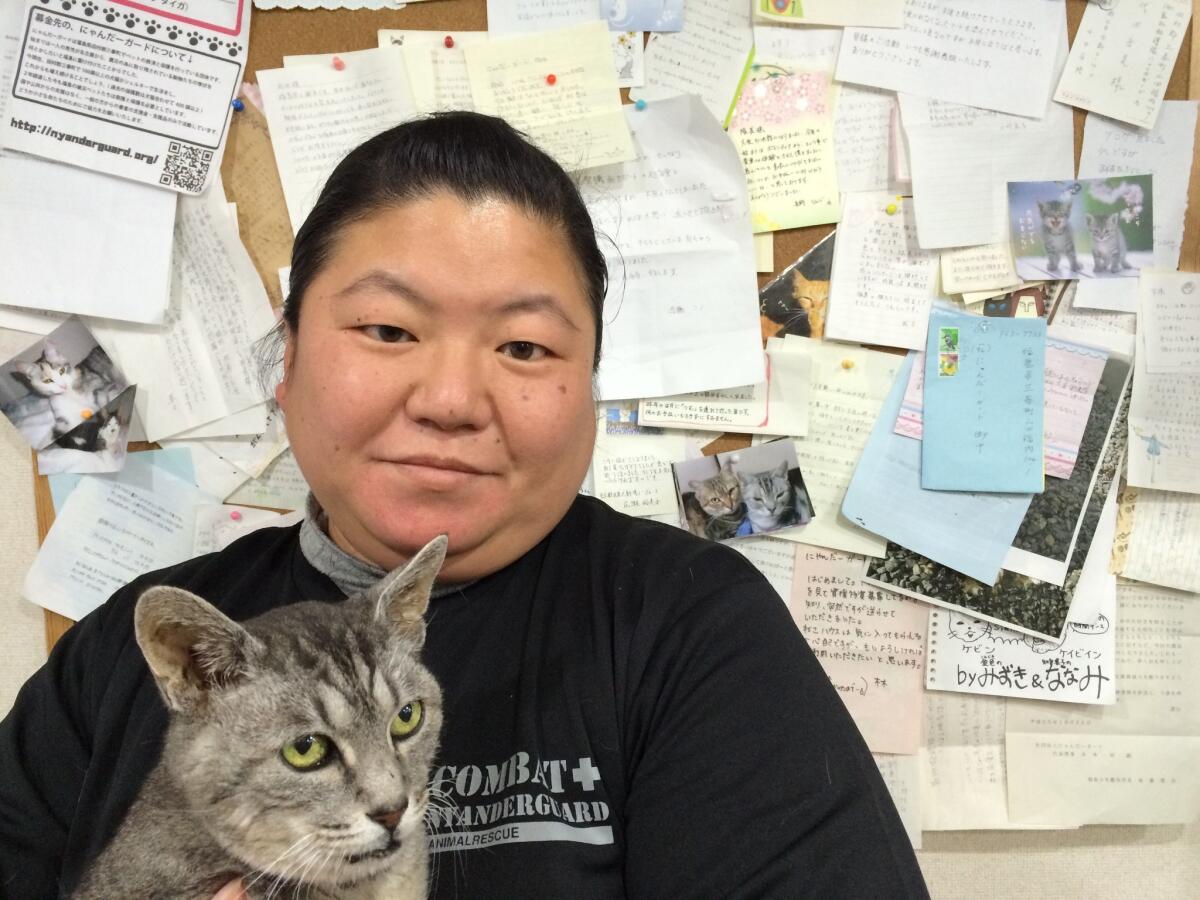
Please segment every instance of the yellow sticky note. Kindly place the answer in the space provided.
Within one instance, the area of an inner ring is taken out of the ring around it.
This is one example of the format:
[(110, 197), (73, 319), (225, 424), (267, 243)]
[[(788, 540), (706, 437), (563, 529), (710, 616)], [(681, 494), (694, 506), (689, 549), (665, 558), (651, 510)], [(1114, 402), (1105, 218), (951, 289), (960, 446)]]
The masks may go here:
[(576, 27), (489, 42), (479, 46), (468, 46), (464, 49), (475, 110), (503, 118), (527, 134), (570, 171), (629, 161), (636, 157), (633, 143), (621, 105), (608, 29), (601, 20)]

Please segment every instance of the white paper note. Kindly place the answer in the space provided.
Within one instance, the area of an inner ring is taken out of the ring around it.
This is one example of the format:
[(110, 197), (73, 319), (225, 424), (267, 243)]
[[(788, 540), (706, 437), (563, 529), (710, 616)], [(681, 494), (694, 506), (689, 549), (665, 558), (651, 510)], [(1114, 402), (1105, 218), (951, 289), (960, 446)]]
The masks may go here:
[(465, 52), (476, 111), (502, 117), (521, 130), (571, 172), (634, 159), (634, 149), (622, 110), (614, 69), (608, 28), (600, 21), (525, 37), (515, 37), (467, 47)]
[(922, 739), (922, 671), (924, 664), (927, 606), (864, 583), (859, 579), (865, 563), (862, 558), (833, 551), (796, 547), (792, 594), (787, 599), (792, 616), (845, 704), (872, 752), (916, 754)]
[(409, 78), (409, 83), (417, 109), (422, 112), (458, 109), (473, 110), (474, 106), (471, 93), (464, 48), (489, 41), (488, 32), (472, 31), (431, 31), (380, 29), (378, 33), (379, 47), (399, 46), (404, 48), (404, 59)]
[(897, 109), (897, 98), (894, 92), (847, 84), (840, 85), (835, 112), (835, 151), (839, 188), (842, 193), (890, 190), (890, 159), (891, 123)]
[(752, 23), (754, 45), (755, 63), (783, 63), (794, 64), (808, 69), (832, 71), (835, 67), (843, 30), (839, 28), (801, 27), (757, 20)]
[(1136, 503), (1122, 574), (1128, 578), (1186, 591), (1200, 592), (1200, 494), (1170, 492), (1158, 490), (1139, 490), (1136, 495)]
[(797, 456), (816, 515), (804, 529), (780, 532), (779, 537), (800, 543), (871, 556), (883, 556), (887, 541), (857, 526), (842, 515), (841, 506), (859, 458), (893, 382), (902, 357), (880, 351), (823, 342), (796, 336), (787, 336), (784, 345), (797, 345), (813, 358), (807, 436), (794, 441)]
[(768, 343), (767, 384), (642, 400), (638, 405), (641, 424), (708, 431), (785, 436), (803, 436), (807, 434), (812, 360), (807, 354), (788, 351), (796, 349), (790, 344), (785, 348), (783, 339), (772, 338)]
[(1146, 369), (1152, 373), (1179, 372), (1200, 372), (1200, 296), (1195, 293), (1200, 281), (1200, 274), (1189, 272), (1172, 272), (1153, 270), (1142, 270), (1139, 279), (1140, 299), (1139, 324), (1143, 334), (1143, 351), (1146, 356)]
[(845, 195), (843, 217), (835, 243), (826, 338), (911, 349), (924, 348), (930, 308), (935, 297), (939, 256), (918, 246), (912, 202), (884, 193), (871, 192)]
[[(1079, 169), (1080, 177), (1105, 177), (1142, 173), (1152, 175), (1154, 263), (1158, 268), (1174, 269), (1178, 266), (1183, 235), (1198, 106), (1197, 101), (1168, 101), (1163, 103), (1156, 124), (1150, 132), (1093, 114), (1086, 117)], [(1137, 307), (1137, 281), (1132, 279), (1085, 279), (1079, 282), (1076, 306), (1133, 313)]]
[(1116, 705), (1082, 710), (1039, 702), (1009, 704), (1006, 727), (1009, 808), (1012, 814), (1028, 821), (1059, 828), (1096, 824), (1156, 824), (1193, 822), (1200, 814), (1200, 774), (1195, 763), (1200, 754), (1200, 668), (1195, 664), (1200, 648), (1200, 596), (1123, 581), (1118, 587), (1116, 655), (1120, 681)]
[(410, 87), (401, 48), (386, 47), (341, 54), (343, 68), (313, 63), (257, 72), (257, 79), (262, 92), (271, 137), (293, 231), (297, 231), (311, 209), (324, 182), (347, 152), (368, 138), (413, 116), (417, 111)]
[[(194, 0), (180, 4), (73, 7), (69, 2), (51, 10), (36, 0), (26, 0), (22, 29), (22, 48), (8, 100), (8, 114), (0, 118), (0, 145), (146, 184), (195, 195), (205, 190), (219, 170), (234, 99), (242, 81), (250, 30), (250, 0)], [(106, 15), (88, 16), (101, 9)]]
[(521, 35), (568, 27), (600, 19), (599, 0), (487, 0), (487, 15), (488, 33), (493, 36), (504, 36)]
[(592, 464), (593, 482), (593, 495), (619, 511), (636, 516), (678, 513), (678, 501), (670, 463), (684, 459), (687, 441), (681, 433), (621, 435), (608, 433), (602, 421), (598, 427)]
[(894, 755), (872, 754), (899, 814), (906, 833), (914, 849), (919, 850), (922, 846), (921, 815), (921, 760), (919, 755)]
[(1044, 116), (1050, 95), (1056, 51), (1066, 26), (1064, 4), (1039, 0), (906, 0), (903, 29), (847, 28), (841, 45), (836, 79), (957, 103), (1037, 118)]
[(925, 695), (926, 746), (921, 751), (922, 768), (921, 793), (923, 807), (922, 830), (1002, 829), (1014, 827), (1007, 815), (1004, 748), (1005, 699), (930, 692)]
[[(222, 550), (235, 540), (262, 527), (281, 526), (285, 517), (277, 512), (250, 507), (219, 504), (202, 504), (195, 508), (195, 519), (193, 555), (197, 556)], [(302, 512), (288, 514), (289, 524), (293, 523), (303, 516)]]
[(1106, 8), (1097, 3), (1088, 3), (1072, 46), (1069, 60), (1055, 93), (1055, 99), (1143, 128), (1154, 128), (1162, 99), (1191, 15), (1191, 4), (1185, 0), (1138, 0), (1111, 4)]
[(682, 96), (648, 104), (645, 110), (624, 109), (639, 153), (636, 161), (583, 173), (578, 182), (598, 232), (612, 239), (601, 243), (609, 265), (610, 282), (604, 310), (605, 326), (599, 377), (600, 400), (652, 397), (760, 383), (765, 377), (754, 254), (745, 179), (734, 145), (696, 97)]
[(153, 472), (153, 487), (127, 485), (117, 476), (85, 476), (61, 508), (24, 582), (23, 595), (32, 602), (76, 621), (104, 603), (116, 590), (142, 574), (186, 560), (191, 554), (194, 535), (194, 506), (209, 499), (194, 486), (160, 469), (145, 467)]
[(135, 403), (149, 440), (158, 440), (262, 402), (266, 398), (252, 344), (274, 327), (275, 319), (264, 286), (226, 214), (223, 197), (211, 192), (199, 197), (181, 197), (177, 217), (171, 307), (163, 326), (123, 326), (91, 322), (95, 335), (133, 383), (140, 384)]
[(280, 454), (267, 468), (259, 478), (248, 480), (225, 498), (230, 503), (266, 507), (285, 510), (303, 510), (309, 491), (308, 486), (291, 451), (287, 450)]
[[(1178, 491), (1200, 495), (1200, 377), (1194, 372), (1181, 371), (1153, 373), (1147, 370), (1149, 355), (1145, 350), (1144, 318), (1139, 316), (1138, 352), (1135, 359), (1135, 371), (1129, 416), (1128, 483), (1136, 487), (1154, 488), (1154, 493), (1161, 491)], [(1139, 494), (1138, 515), (1143, 511), (1142, 501), (1150, 492), (1143, 492)], [(1185, 548), (1177, 548), (1182, 555), (1189, 551)]]
[(963, 294), (974, 291), (982, 291), (1002, 288), (1013, 289), (1022, 282), (1016, 273), (1010, 246), (1005, 242), (943, 251), (940, 255), (941, 261), (941, 283), (943, 292), (950, 294)]
[(14, 153), (0, 154), (0, 272), (5, 273), (0, 288), (0, 301), (14, 306), (145, 323), (161, 323), (168, 304), (176, 193), (89, 170)]
[(732, 113), (735, 96), (753, 49), (753, 35), (748, 4), (739, 0), (688, 0), (683, 29), (677, 32), (653, 34), (646, 49), (644, 86), (629, 92), (632, 99), (660, 100), (680, 94), (697, 94), (720, 123), (725, 124)]
[(791, 596), (793, 583), (796, 549), (794, 544), (769, 536), (750, 536), (728, 541), (727, 545), (749, 559), (768, 581), (781, 598), (786, 599)]
[[(939, 248), (1008, 243), (1007, 181), (1068, 180), (1074, 176), (1074, 144), (1071, 108), (1052, 102), (1037, 120), (901, 93), (899, 103), (908, 146), (916, 220), (921, 248)], [(1065, 51), (1065, 34), (1061, 39)]]

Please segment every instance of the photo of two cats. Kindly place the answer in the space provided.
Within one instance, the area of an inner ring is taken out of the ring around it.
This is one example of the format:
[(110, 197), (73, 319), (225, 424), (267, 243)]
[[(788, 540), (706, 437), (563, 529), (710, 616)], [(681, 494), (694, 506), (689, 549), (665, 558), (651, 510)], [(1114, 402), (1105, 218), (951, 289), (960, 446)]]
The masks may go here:
[(1148, 175), (1131, 175), (1106, 178), (1083, 179), (1067, 182), (1010, 182), (1008, 186), (1011, 238), (1017, 273), (1024, 280), (1112, 278), (1136, 277), (1139, 269), (1154, 264), (1152, 177)]
[(674, 463), (672, 467), (684, 522), (688, 530), (699, 537), (719, 541), (806, 525), (813, 517), (811, 502), (790, 440), (780, 439), (742, 450)]

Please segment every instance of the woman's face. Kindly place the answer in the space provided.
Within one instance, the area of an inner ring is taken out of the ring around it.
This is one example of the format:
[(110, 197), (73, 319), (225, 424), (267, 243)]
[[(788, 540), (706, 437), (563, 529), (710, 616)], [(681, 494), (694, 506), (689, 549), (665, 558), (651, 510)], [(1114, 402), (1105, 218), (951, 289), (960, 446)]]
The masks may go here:
[(561, 232), (504, 200), (464, 201), (446, 191), (392, 208), (345, 227), (336, 240), (331, 258), (305, 293), (297, 334), (289, 335), (283, 380), (276, 391), (297, 461), (328, 517), (331, 537), (346, 551), (389, 570), (409, 558), (434, 536), (447, 532), (451, 544), (441, 578), (450, 581), (470, 580), (499, 569), (527, 551), (551, 530), (572, 502), (587, 470), (595, 438), (591, 375), (595, 331), (590, 306), (575, 258)]

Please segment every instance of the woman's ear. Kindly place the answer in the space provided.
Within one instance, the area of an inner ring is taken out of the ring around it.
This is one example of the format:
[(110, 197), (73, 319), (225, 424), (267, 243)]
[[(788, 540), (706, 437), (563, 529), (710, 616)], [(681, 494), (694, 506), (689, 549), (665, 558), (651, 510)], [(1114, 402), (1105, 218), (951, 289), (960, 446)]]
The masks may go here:
[(286, 412), (286, 396), (295, 355), (295, 337), (287, 326), (283, 324), (282, 337), (284, 344), (284, 348), (281, 377), (274, 390), (275, 403)]

